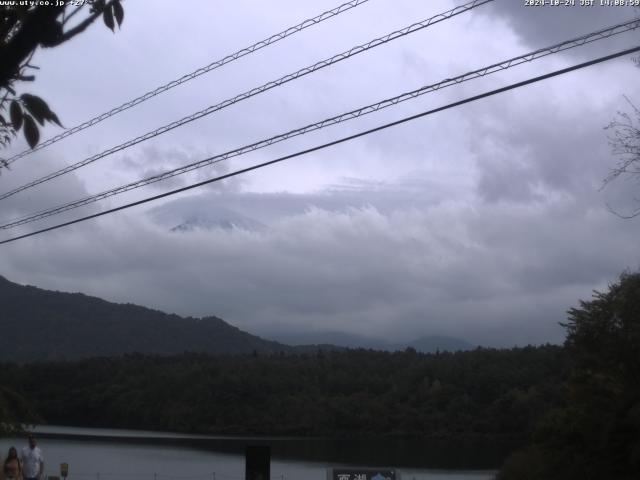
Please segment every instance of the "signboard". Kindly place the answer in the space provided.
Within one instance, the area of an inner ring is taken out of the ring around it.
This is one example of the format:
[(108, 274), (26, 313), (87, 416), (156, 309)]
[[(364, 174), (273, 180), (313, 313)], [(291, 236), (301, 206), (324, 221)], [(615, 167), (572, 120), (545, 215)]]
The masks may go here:
[(370, 468), (329, 468), (327, 474), (327, 479), (330, 480), (398, 480), (401, 478), (394, 469), (390, 469), (384, 468), (380, 469)]
[(245, 480), (270, 480), (270, 446), (246, 446), (245, 455)]

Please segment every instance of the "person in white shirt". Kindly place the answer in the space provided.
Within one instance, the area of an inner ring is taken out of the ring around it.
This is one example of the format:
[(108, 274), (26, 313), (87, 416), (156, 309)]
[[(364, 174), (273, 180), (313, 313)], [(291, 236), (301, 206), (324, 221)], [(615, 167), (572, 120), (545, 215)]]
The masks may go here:
[(23, 467), (23, 476), (24, 480), (43, 480), (44, 476), (44, 458), (41, 449), (37, 446), (36, 441), (33, 435), (29, 435), (28, 438), (29, 445), (21, 450), (21, 459)]

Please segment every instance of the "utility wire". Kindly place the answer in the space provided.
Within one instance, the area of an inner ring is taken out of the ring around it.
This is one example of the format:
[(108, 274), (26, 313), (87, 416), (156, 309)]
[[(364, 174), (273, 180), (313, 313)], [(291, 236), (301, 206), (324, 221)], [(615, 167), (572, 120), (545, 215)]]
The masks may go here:
[(294, 137), (363, 116), (434, 91), (500, 71), (556, 53), (635, 29), (640, 27), (640, 18), (633, 21), (623, 23), (544, 48), (448, 79), (372, 104), (281, 134), (233, 150), (140, 180), (110, 189), (97, 194), (11, 220), (7, 223), (0, 225), (0, 231), (39, 220), (60, 213), (86, 205), (135, 189), (179, 175), (269, 146)]
[(434, 16), (421, 22), (416, 23), (373, 40), (364, 44), (354, 47), (349, 50), (284, 76), (202, 110), (142, 135), (45, 176), (0, 195), (1, 200), (75, 170), (110, 155), (194, 121), (239, 102), (279, 86), (376, 47), (418, 31), (495, 0), (474, 0), (468, 3)]
[(257, 51), (295, 34), (307, 28), (318, 24), (369, 1), (370, 0), (353, 0), (304, 21), (283, 31), (226, 56), (194, 71), (145, 93), (140, 96), (111, 109), (61, 133), (44, 141), (33, 148), (25, 150), (5, 160), (8, 165), (34, 152), (42, 149), (78, 132), (97, 124), (108, 118), (144, 102), (175, 87)]
[(535, 77), (455, 102), (392, 122), (317, 146), (226, 174), (160, 194), (107, 210), (25, 234), (0, 241), (1, 245), (61, 228), (123, 210), (173, 195), (242, 174), (339, 144), (417, 119), (423, 117), (469, 103), (557, 76), (640, 51), (640, 46), (638, 46), (559, 70), (543, 75)]

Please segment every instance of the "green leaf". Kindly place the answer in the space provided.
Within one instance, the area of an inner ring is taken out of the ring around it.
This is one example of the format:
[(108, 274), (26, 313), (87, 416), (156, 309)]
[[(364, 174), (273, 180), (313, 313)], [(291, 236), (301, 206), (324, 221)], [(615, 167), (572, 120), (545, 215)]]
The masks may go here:
[(60, 121), (58, 117), (54, 112), (50, 112), (50, 118), (48, 118), (48, 120), (54, 123), (63, 128), (64, 128)]
[(44, 125), (44, 121), (50, 111), (50, 110), (46, 102), (39, 97), (32, 95), (28, 94), (24, 94), (20, 96), (26, 108), (31, 115), (37, 120), (40, 125)]
[(47, 103), (41, 98), (37, 96), (29, 94), (22, 94), (21, 98), (27, 109), (40, 124), (43, 125), (45, 120), (55, 123), (62, 127), (62, 126), (56, 114), (52, 112)]
[(16, 131), (20, 129), (22, 125), (23, 121), (23, 114), (22, 109), (20, 105), (16, 100), (12, 100), (10, 107), (10, 116), (13, 127)]
[(112, 9), (107, 8), (103, 12), (103, 20), (106, 26), (112, 30), (114, 33), (115, 31), (115, 27), (113, 13)]
[(119, 27), (121, 26), (124, 16), (124, 10), (119, 0), (115, 1), (112, 6), (115, 19)]
[(96, 0), (91, 4), (90, 13), (93, 13), (98, 12), (103, 10), (105, 6), (105, 0)]
[(34, 120), (29, 114), (24, 116), (24, 134), (30, 148), (34, 148), (38, 144), (40, 134), (37, 126)]

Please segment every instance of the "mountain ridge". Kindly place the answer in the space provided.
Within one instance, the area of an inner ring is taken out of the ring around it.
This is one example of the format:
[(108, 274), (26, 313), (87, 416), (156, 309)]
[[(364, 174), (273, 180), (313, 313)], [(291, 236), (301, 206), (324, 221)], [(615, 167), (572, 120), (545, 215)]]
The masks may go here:
[(34, 286), (17, 284), (0, 275), (0, 331), (5, 332), (0, 338), (0, 361), (30, 362), (35, 361), (72, 360), (100, 356), (115, 356), (132, 353), (172, 355), (188, 352), (211, 354), (233, 354), (314, 353), (320, 350), (339, 350), (350, 348), (396, 351), (411, 348), (426, 353), (442, 350), (456, 351), (473, 349), (473, 345), (452, 337), (427, 336), (409, 343), (393, 343), (382, 340), (337, 332), (296, 336), (295, 332), (283, 337), (265, 334), (255, 335), (242, 330), (215, 316), (198, 318), (181, 316), (130, 303), (116, 303), (78, 292), (73, 293), (42, 289)]
[(459, 338), (442, 335), (425, 335), (417, 339), (405, 342), (393, 341), (372, 337), (335, 331), (326, 331), (322, 332), (283, 332), (272, 334), (264, 332), (260, 335), (266, 338), (293, 346), (312, 345), (331, 345), (342, 348), (358, 348), (388, 351), (402, 351), (408, 348), (412, 348), (419, 352), (426, 353), (434, 353), (438, 351), (464, 351), (476, 348), (473, 344)]
[(83, 294), (54, 291), (16, 284), (0, 275), (0, 299), (2, 311), (0, 329), (5, 333), (0, 338), (0, 361), (67, 360), (97, 356), (112, 356), (135, 352), (149, 354), (171, 355), (189, 351), (214, 354), (271, 353), (294, 351), (292, 347), (249, 334), (215, 316), (209, 316), (201, 318), (183, 317), (129, 303), (119, 304)]

